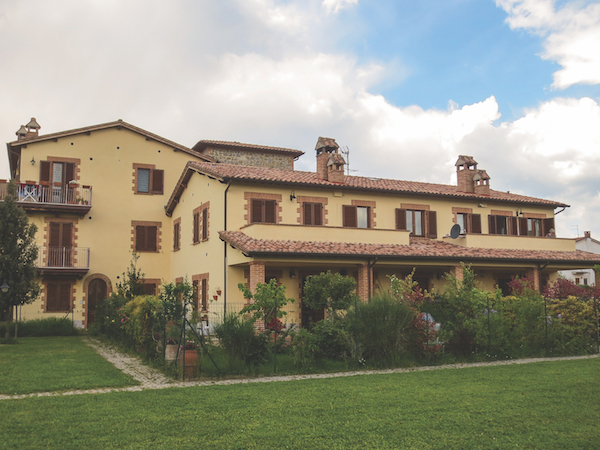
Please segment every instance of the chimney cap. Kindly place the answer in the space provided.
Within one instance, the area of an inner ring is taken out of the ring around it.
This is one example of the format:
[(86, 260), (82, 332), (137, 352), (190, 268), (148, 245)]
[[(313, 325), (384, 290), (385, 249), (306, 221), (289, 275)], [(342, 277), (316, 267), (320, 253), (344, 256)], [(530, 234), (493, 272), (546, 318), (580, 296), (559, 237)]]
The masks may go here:
[(23, 125), (21, 125), (21, 126), (17, 132), (16, 133), (17, 136), (26, 136), (27, 134), (27, 130), (25, 126)]
[(325, 148), (334, 150), (339, 148), (339, 146), (336, 142), (335, 139), (326, 137), (319, 137), (316, 145), (315, 150), (319, 151), (321, 149)]
[(30, 121), (26, 126), (27, 128), (36, 129), (40, 129), (41, 127), (37, 122), (35, 118), (32, 117)]
[(346, 164), (345, 160), (341, 154), (335, 153), (330, 156), (328, 161), (327, 166), (340, 165), (344, 165)]
[(476, 174), (473, 176), (473, 180), (475, 181), (484, 180), (490, 180), (490, 178), (486, 171), (484, 170), (478, 170)]
[(461, 166), (465, 165), (470, 166), (479, 164), (474, 160), (475, 159), (471, 156), (463, 155), (459, 155), (459, 157), (456, 163), (455, 162), (455, 166)]

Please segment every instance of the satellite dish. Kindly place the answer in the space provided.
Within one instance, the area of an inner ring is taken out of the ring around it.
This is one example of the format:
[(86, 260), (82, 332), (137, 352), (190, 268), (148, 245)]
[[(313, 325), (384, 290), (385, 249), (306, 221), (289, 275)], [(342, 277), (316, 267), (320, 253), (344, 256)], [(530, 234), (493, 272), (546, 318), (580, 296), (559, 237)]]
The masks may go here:
[(453, 239), (455, 239), (459, 237), (461, 230), (461, 228), (459, 224), (454, 224), (450, 231), (450, 237)]

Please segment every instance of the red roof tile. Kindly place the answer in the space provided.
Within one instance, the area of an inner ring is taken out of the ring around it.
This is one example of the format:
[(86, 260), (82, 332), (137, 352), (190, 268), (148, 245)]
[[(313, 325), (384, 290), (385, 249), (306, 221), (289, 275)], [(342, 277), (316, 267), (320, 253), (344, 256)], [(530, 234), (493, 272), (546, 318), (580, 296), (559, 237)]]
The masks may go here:
[(600, 255), (577, 250), (572, 252), (560, 251), (469, 248), (430, 239), (411, 239), (410, 245), (345, 243), (333, 242), (274, 240), (254, 239), (239, 231), (220, 231), (219, 235), (222, 240), (237, 248), (244, 253), (250, 255), (270, 254), (306, 256), (314, 255), (325, 256), (370, 257), (377, 257), (403, 259), (426, 259), (472, 261), (486, 260), (559, 262), (563, 263), (592, 265), (600, 263)]
[(353, 176), (346, 175), (344, 183), (332, 182), (318, 178), (316, 173), (299, 171), (203, 162), (191, 162), (187, 165), (194, 170), (226, 181), (233, 180), (255, 182), (262, 182), (327, 187), (338, 189), (353, 189), (406, 194), (427, 195), (478, 200), (482, 202), (492, 201), (524, 203), (557, 207), (566, 207), (567, 205), (559, 202), (492, 190), (490, 188), (490, 195), (481, 195), (459, 191), (458, 186), (431, 183)]

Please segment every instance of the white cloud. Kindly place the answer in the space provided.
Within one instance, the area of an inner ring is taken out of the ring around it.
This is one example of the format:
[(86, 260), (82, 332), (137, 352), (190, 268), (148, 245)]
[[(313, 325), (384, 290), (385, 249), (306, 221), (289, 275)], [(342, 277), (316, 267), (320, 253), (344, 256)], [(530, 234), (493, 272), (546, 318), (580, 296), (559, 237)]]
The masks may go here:
[(560, 8), (556, 8), (556, 0), (496, 0), (496, 4), (504, 9), (508, 14), (507, 22), (512, 29), (527, 29), (544, 37), (544, 51), (541, 56), (544, 59), (555, 61), (563, 68), (553, 74), (554, 81), (552, 87), (556, 89), (563, 89), (576, 84), (600, 84), (600, 51), (598, 50), (600, 41), (600, 3), (569, 2)]
[(338, 13), (341, 9), (349, 7), (358, 4), (358, 0), (323, 0), (322, 4), (325, 9), (328, 13)]

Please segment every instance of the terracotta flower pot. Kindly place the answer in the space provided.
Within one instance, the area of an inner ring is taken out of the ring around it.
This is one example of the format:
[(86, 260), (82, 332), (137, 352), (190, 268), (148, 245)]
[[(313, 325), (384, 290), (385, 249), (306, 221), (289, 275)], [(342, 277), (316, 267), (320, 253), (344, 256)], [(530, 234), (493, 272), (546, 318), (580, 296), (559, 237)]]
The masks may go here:
[(186, 377), (190, 377), (190, 378), (194, 376), (197, 370), (199, 357), (197, 350), (193, 349), (189, 350), (180, 351), (179, 360), (180, 363), (183, 364), (183, 354), (185, 351), (185, 371)]

